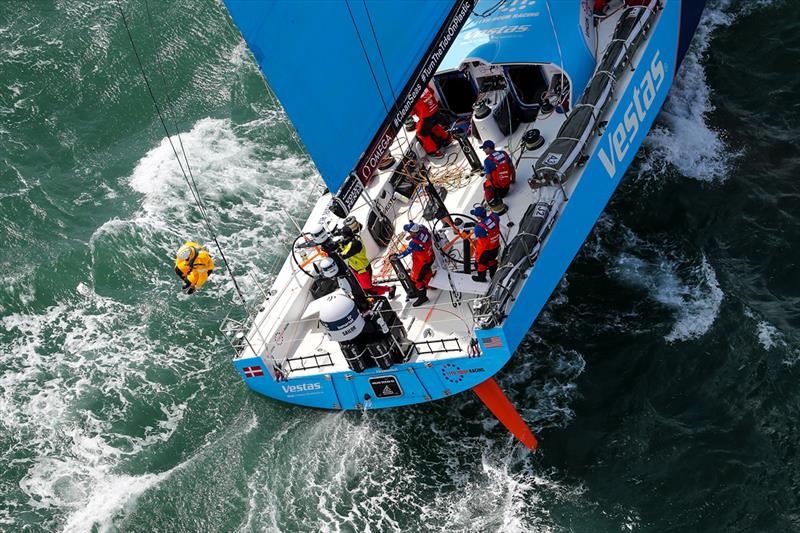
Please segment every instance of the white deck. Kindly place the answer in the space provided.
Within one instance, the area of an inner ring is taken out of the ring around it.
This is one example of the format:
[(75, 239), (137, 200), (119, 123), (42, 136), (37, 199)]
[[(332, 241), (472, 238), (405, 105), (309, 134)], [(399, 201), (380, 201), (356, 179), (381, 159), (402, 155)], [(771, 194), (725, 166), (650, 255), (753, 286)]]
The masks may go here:
[[(309, 290), (312, 280), (288, 258), (278, 274), (263, 308), (255, 318), (248, 335), (250, 346), (239, 353), (239, 357), (262, 356), (267, 363), (278, 362), (288, 371), (287, 359), (297, 368), (302, 367), (302, 356), (313, 367), (314, 355), (324, 354), (316, 361), (332, 363), (319, 368), (291, 370), (290, 377), (344, 371), (349, 369), (337, 343), (330, 340), (318, 323)], [(437, 360), (464, 356), (473, 337), (474, 323), (469, 304), (488, 288), (488, 283), (474, 283), (467, 274), (452, 274), (455, 285), (463, 295), (455, 307), (451, 301), (450, 280), (437, 257), (436, 274), (431, 285), (439, 289), (428, 291), (429, 302), (419, 307), (412, 307), (399, 283), (395, 282), (398, 294), (390, 303), (401, 319), (410, 339), (417, 342), (457, 339), (459, 350), (412, 356), (412, 361)], [(564, 187), (550, 186), (532, 190), (526, 182), (533, 175), (533, 165), (555, 135), (565, 119), (563, 114), (554, 112), (531, 123), (522, 123), (509, 138), (491, 140), (511, 155), (517, 171), (517, 180), (504, 201), (510, 210), (501, 217), (503, 238), (507, 243), (515, 236), (520, 219), (531, 204), (541, 200), (556, 200), (551, 216), (557, 217), (564, 203), (581, 179), (582, 167), (574, 172)], [(451, 213), (467, 213), (483, 199), (483, 179), (478, 172), (473, 174), (457, 142), (453, 142), (445, 151), (445, 157), (430, 160), (434, 183), (445, 173), (450, 177), (445, 204)], [(394, 278), (394, 272), (384, 262), (390, 254), (399, 251), (403, 241), (403, 225), (412, 219), (432, 229), (433, 223), (422, 219), (422, 202), (395, 200), (387, 215), (394, 219), (395, 237), (388, 247), (379, 249), (365, 228), (362, 233), (374, 271), (374, 283), (379, 284), (383, 275)], [(320, 221), (330, 228), (342, 222), (327, 210), (331, 196), (327, 194), (318, 200), (307, 221), (303, 231)], [(399, 164), (408, 146), (414, 146), (419, 155), (425, 157), (413, 133), (402, 130), (390, 149)], [(393, 190), (388, 183), (393, 169), (378, 173), (366, 189), (371, 198), (382, 204), (381, 192)], [(532, 127), (539, 129), (546, 142), (536, 151), (525, 151), (520, 138)], [(617, 17), (613, 15), (601, 23), (598, 31), (601, 53), (615, 26)], [(361, 197), (351, 212), (365, 227), (370, 207)], [(469, 137), (481, 161), (485, 158), (476, 141)], [(627, 80), (621, 80), (616, 94), (622, 94)], [(455, 236), (451, 229), (445, 234), (448, 240)], [(586, 153), (592, 153), (595, 147), (591, 146)], [(406, 258), (409, 271), (411, 258)], [(612, 111), (617, 103), (616, 99), (611, 106)], [(453, 340), (447, 346), (455, 347)]]

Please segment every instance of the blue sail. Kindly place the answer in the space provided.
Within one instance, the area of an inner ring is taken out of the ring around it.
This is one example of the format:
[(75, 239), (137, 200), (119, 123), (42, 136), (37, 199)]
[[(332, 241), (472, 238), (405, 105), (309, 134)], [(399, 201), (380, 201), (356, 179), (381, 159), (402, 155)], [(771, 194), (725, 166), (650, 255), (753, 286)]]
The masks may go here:
[[(330, 190), (336, 192), (374, 141), (377, 134), (405, 97), (404, 90), (455, 8), (456, 2), (449, 0), (408, 1), (404, 0), (225, 0), (228, 11), (250, 47), (261, 70), (283, 106)], [(463, 17), (469, 15), (470, 2)]]

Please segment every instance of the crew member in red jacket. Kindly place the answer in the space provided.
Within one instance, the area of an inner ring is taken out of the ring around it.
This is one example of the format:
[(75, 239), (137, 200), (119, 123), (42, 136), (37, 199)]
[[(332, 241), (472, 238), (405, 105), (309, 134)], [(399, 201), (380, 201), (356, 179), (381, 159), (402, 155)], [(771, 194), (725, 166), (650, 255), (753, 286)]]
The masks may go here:
[(608, 0), (594, 0), (593, 5), (593, 10), (595, 15), (601, 15), (603, 14), (607, 4), (608, 4)]
[(420, 141), (426, 153), (435, 157), (441, 157), (443, 154), (440, 149), (450, 144), (452, 140), (450, 134), (440, 125), (441, 119), (439, 112), (439, 104), (433, 92), (430, 87), (426, 87), (420, 98), (413, 107), (413, 112), (418, 118), (416, 126), (416, 136)]
[(484, 173), (485, 178), (484, 187), (484, 197), (488, 205), (493, 206), (498, 206), (502, 204), (502, 200), (509, 192), (510, 185), (516, 181), (516, 173), (510, 157), (507, 152), (500, 150), (495, 150), (495, 144), (490, 140), (486, 140), (481, 146), (487, 157), (484, 161)]
[(433, 244), (431, 232), (424, 226), (411, 222), (403, 226), (405, 231), (409, 234), (410, 241), (406, 249), (395, 257), (400, 258), (412, 254), (412, 265), (411, 280), (415, 283), (418, 293), (418, 298), (412, 305), (416, 307), (428, 301), (427, 293), (427, 289), (433, 276), (433, 271), (432, 269), (435, 257), (433, 250)]
[(477, 282), (485, 282), (487, 269), (492, 278), (496, 272), (498, 265), (497, 259), (499, 255), (501, 241), (500, 226), (500, 220), (498, 215), (494, 213), (487, 214), (486, 208), (479, 206), (469, 212), (479, 220), (473, 231), (475, 237), (474, 248), (474, 258), (476, 262), (476, 266), (477, 274), (472, 276), (472, 279)]

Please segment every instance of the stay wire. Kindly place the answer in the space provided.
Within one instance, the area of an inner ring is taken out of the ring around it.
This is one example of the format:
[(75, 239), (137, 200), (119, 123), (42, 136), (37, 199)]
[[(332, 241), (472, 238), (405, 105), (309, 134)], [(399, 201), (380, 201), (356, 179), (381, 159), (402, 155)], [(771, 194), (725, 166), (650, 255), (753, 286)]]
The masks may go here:
[(554, 21), (550, 5), (550, 0), (544, 0), (547, 8), (549, 20), (557, 46), (559, 57), (561, 72), (559, 82), (559, 97), (562, 97), (565, 73), (563, 55), (557, 30)]
[(389, 113), (389, 107), (386, 103), (383, 93), (381, 89), (376, 75), (371, 62), (365, 45), (363, 41), (351, 8), (350, 5), (349, 0), (345, 0), (346, 5), (351, 19), (359, 42), (365, 57), (366, 62), (372, 75), (378, 93), (386, 112)]
[[(396, 113), (398, 109), (397, 100), (397, 95), (391, 81), (382, 51), (369, 10), (367, 5), (366, 0), (362, 0), (362, 1), (368, 20), (373, 39), (377, 48), (383, 71), (390, 89), (393, 103), (392, 106), (392, 113)], [(402, 143), (400, 135), (397, 135), (399, 146), (403, 149)], [(402, 138), (406, 140), (406, 145), (409, 144), (407, 137), (403, 134)]]
[(165, 74), (159, 58), (159, 48), (156, 42), (154, 30), (154, 25), (149, 6), (148, 0), (144, 0), (148, 23), (148, 27), (154, 52), (155, 62), (160, 75), (166, 101), (165, 111), (172, 120), (173, 126), (175, 129), (182, 155), (193, 187), (196, 192), (196, 196), (200, 203), (199, 208), (203, 216), (207, 218), (207, 212), (204, 204), (202, 204), (202, 198), (196, 185), (189, 161), (180, 133), (180, 129), (169, 89), (166, 80)]
[(495, 13), (507, 0), (499, 0), (496, 4), (482, 13), (478, 13), (473, 10), (472, 13), (475, 17), (485, 18), (489, 17)]
[(197, 190), (193, 188), (194, 180), (190, 180), (180, 161), (180, 157), (171, 138), (165, 120), (146, 74), (141, 58), (137, 49), (125, 15), (120, 0), (116, 0), (116, 4), (120, 14), (141, 73), (154, 106), (162, 126), (166, 133), (168, 141), (178, 161), (181, 171), (193, 197), (199, 208), (207, 230), (211, 235), (217, 249), (228, 273), (234, 285), (236, 291), (246, 309), (247, 303), (243, 294), (223, 252), (216, 235), (212, 227), (198, 194)]

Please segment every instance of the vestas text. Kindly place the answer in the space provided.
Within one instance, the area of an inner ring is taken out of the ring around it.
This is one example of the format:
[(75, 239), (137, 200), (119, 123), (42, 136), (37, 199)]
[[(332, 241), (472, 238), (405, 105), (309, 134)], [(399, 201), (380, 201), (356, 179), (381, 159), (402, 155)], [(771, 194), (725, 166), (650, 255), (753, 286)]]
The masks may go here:
[(321, 383), (303, 383), (305, 384), (291, 385), (283, 385), (282, 388), (284, 392), (288, 394), (292, 393), (314, 391), (321, 389)]
[[(614, 125), (610, 125), (607, 131), (611, 132), (608, 136), (608, 152), (605, 147), (601, 147), (598, 155), (605, 169), (611, 178), (615, 177), (617, 166), (617, 162), (621, 162), (626, 155), (634, 138), (651, 107), (660, 88), (664, 86), (665, 74), (665, 67), (659, 56), (661, 51), (656, 51), (649, 68), (641, 82), (633, 89), (632, 98), (625, 109), (622, 119)], [(623, 101), (620, 108), (625, 105)]]

